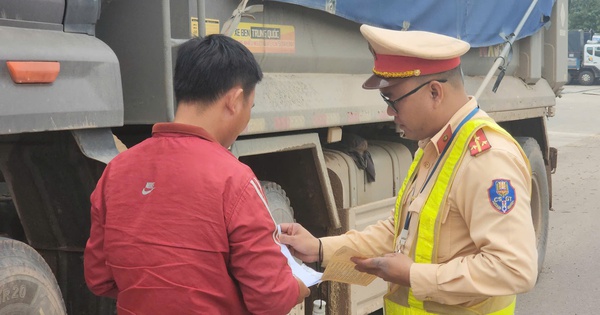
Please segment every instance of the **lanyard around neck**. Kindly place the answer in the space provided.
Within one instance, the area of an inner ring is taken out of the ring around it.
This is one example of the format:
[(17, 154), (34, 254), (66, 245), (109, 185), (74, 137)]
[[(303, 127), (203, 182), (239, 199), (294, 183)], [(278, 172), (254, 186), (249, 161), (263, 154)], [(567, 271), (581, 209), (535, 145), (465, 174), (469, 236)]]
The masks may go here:
[(472, 118), (477, 112), (478, 112), (479, 108), (478, 106), (472, 110), (459, 124), (454, 131), (451, 136), (439, 157), (438, 158), (432, 170), (426, 180), (419, 193), (419, 194), (423, 192), (424, 189), (434, 173), (443, 158), (443, 157), (448, 150), (451, 145), (451, 144), (455, 137), (466, 122)]
[[(423, 192), (429, 181), (432, 177), (440, 163), (455, 137), (466, 122), (470, 120), (479, 110), (479, 106), (475, 107), (457, 126), (437, 160), (434, 166), (428, 176), (419, 193), (419, 194)], [(400, 236), (401, 247), (403, 247), (406, 241), (408, 234), (408, 230), (410, 223), (411, 216), (411, 212), (408, 212), (403, 229)]]

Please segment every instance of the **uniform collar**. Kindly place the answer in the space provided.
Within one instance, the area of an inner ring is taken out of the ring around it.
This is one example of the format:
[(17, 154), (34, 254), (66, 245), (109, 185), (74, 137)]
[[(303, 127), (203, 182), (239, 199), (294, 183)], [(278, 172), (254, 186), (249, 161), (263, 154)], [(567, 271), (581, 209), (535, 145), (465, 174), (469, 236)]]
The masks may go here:
[(213, 142), (217, 142), (206, 130), (198, 126), (191, 125), (171, 122), (166, 123), (157, 123), (153, 126), (152, 131), (153, 136), (156, 135), (168, 133), (174, 133), (199, 137), (207, 140)]
[(451, 137), (454, 130), (467, 115), (477, 106), (477, 102), (475, 98), (469, 95), (469, 101), (458, 110), (451, 118), (444, 128), (431, 138), (419, 141), (419, 145), (422, 149), (430, 142), (432, 143), (437, 151), (438, 155), (443, 151)]

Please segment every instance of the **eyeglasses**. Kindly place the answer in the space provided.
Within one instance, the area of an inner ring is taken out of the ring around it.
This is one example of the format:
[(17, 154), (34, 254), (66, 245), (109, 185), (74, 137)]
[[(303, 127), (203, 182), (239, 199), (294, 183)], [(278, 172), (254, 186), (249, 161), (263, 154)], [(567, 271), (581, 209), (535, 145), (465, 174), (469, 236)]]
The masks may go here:
[(446, 79), (442, 79), (440, 80), (431, 80), (424, 83), (418, 86), (404, 95), (400, 97), (395, 100), (390, 100), (390, 98), (384, 95), (384, 94), (380, 92), (380, 94), (383, 99), (390, 108), (396, 113), (398, 113), (397, 109), (395, 108), (395, 104), (407, 97), (417, 92), (418, 90), (432, 82), (436, 81), (442, 83), (444, 83), (448, 81)]

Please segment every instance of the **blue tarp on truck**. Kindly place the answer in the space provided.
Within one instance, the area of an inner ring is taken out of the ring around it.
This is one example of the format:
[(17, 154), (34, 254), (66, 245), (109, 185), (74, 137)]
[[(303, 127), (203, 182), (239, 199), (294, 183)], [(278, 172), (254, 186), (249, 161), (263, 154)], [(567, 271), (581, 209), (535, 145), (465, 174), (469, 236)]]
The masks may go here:
[[(294, 4), (314, 9), (325, 11), (355, 22), (391, 29), (423, 30), (443, 34), (461, 39), (470, 43), (472, 47), (481, 47), (499, 44), (505, 41), (500, 34), (512, 34), (532, 2), (521, 0), (504, 0), (500, 1), (480, 0), (332, 0), (270, 0)], [(517, 39), (532, 35), (542, 27), (548, 21), (555, 0), (539, 0), (520, 33)]]

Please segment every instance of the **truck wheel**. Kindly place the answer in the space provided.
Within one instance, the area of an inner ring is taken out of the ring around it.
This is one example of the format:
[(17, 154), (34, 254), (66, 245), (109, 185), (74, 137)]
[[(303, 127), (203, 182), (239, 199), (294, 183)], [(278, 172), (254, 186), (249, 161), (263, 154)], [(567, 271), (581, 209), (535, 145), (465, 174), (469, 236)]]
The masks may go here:
[(593, 84), (595, 80), (594, 73), (590, 71), (586, 70), (579, 72), (578, 80), (581, 85), (591, 85)]
[(544, 260), (546, 251), (546, 247), (548, 235), (549, 217), (549, 188), (545, 164), (543, 158), (539, 145), (535, 139), (528, 137), (516, 137), (515, 139), (518, 141), (529, 160), (532, 173), (532, 185), (531, 208), (532, 216), (536, 237), (538, 256), (538, 277), (542, 270)]
[(0, 237), (0, 314), (30, 314), (65, 315), (66, 311), (60, 290), (52, 272), (44, 260), (33, 248), (19, 241)]
[(266, 196), (271, 214), (276, 223), (276, 224), (285, 223), (291, 223), (295, 222), (293, 209), (290, 204), (290, 201), (287, 197), (285, 191), (281, 187), (281, 186), (273, 182), (267, 181), (261, 181), (261, 185)]
[[(285, 223), (291, 223), (295, 222), (292, 208), (290, 204), (290, 201), (285, 192), (281, 187), (281, 186), (273, 182), (267, 181), (262, 181), (260, 182), (268, 202), (270, 212), (276, 224)], [(303, 303), (298, 304), (287, 314), (290, 315), (306, 314), (305, 313), (304, 301)], [(300, 259), (293, 257), (299, 265), (303, 263)]]

